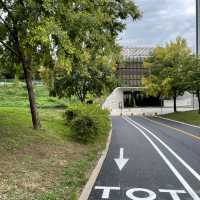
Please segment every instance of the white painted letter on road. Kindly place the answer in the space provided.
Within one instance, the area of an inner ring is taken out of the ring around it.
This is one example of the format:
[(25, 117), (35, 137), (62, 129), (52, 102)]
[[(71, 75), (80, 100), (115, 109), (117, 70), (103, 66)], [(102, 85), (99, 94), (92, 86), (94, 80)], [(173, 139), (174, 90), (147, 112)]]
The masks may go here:
[[(126, 192), (126, 196), (132, 200), (155, 200), (156, 198), (156, 194), (152, 191), (147, 189), (139, 188), (134, 188), (132, 189), (131, 189)], [(149, 196), (145, 197), (138, 197), (134, 195), (135, 192), (140, 192), (145, 193)]]
[(179, 194), (186, 194), (186, 191), (184, 190), (173, 190), (159, 189), (159, 192), (168, 193), (170, 193), (171, 197), (172, 195), (173, 200), (181, 200), (178, 195)]
[(95, 189), (98, 190), (103, 190), (102, 199), (109, 199), (111, 189), (112, 190), (116, 190), (114, 191), (119, 190), (120, 190), (120, 187), (108, 187), (100, 186), (96, 186)]

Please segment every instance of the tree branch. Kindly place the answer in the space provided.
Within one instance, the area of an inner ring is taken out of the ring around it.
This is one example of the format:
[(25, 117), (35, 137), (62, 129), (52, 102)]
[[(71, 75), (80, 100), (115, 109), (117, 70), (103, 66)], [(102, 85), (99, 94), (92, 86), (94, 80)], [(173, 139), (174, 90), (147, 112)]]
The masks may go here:
[(19, 57), (18, 53), (8, 45), (0, 39), (0, 43), (6, 48), (18, 57)]

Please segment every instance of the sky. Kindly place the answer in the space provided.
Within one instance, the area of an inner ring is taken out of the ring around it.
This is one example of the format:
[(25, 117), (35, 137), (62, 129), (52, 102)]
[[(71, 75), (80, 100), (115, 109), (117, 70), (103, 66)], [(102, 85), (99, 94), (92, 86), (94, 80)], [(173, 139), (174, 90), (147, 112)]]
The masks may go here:
[(139, 20), (134, 22), (129, 19), (127, 21), (127, 27), (125, 31), (119, 35), (119, 43), (124, 47), (154, 47), (157, 45), (162, 45), (172, 40), (175, 40), (177, 36), (183, 37), (188, 40), (188, 44), (192, 50), (195, 50), (196, 26), (196, 11), (195, 4), (196, 0), (133, 0), (138, 5), (140, 9), (143, 13), (143, 17)]

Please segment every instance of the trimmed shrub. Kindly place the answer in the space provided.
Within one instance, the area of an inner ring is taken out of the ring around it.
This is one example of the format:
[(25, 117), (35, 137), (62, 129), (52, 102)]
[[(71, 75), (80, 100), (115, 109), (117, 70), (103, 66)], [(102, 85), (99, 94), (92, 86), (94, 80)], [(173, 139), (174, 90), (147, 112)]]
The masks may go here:
[(108, 111), (102, 109), (99, 105), (95, 104), (74, 104), (76, 105), (71, 105), (66, 109), (64, 117), (67, 124), (70, 124), (73, 133), (73, 137), (78, 140), (85, 143), (91, 142), (95, 140), (98, 137), (102, 135), (108, 134), (108, 133), (110, 129), (110, 120)]

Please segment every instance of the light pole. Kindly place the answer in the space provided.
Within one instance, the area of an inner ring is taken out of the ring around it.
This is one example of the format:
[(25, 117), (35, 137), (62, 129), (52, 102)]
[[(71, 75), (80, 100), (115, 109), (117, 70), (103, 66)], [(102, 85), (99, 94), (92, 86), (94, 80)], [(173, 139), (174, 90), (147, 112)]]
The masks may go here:
[(196, 0), (196, 54), (199, 55), (200, 53), (200, 0)]

